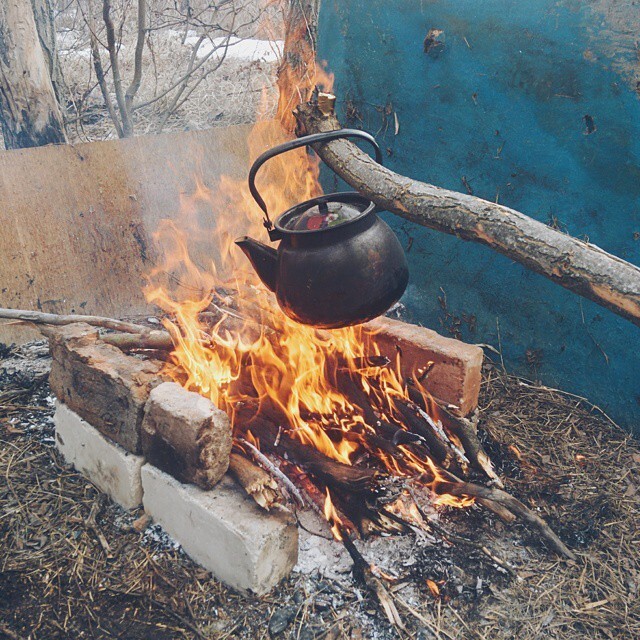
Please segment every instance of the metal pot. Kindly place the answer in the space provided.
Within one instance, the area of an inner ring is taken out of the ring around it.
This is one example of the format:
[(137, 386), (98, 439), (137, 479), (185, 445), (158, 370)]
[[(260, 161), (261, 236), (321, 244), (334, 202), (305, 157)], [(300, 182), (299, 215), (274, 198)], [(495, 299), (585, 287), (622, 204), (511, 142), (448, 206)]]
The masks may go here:
[(235, 242), (246, 254), (260, 278), (269, 289), (275, 292), (277, 300), (286, 315), (299, 322), (321, 328), (337, 328), (361, 323), (383, 314), (402, 296), (408, 281), (408, 268), (403, 249), (390, 227), (378, 217), (374, 203), (355, 192), (334, 193), (307, 200), (282, 213), (272, 224), (265, 203), (255, 187), (255, 177), (259, 168), (270, 158), (299, 147), (344, 137), (357, 137), (372, 143), (376, 152), (376, 161), (381, 164), (381, 152), (373, 136), (357, 130), (344, 129), (303, 137), (274, 147), (257, 158), (249, 172), (249, 188), (254, 198), (265, 214), (265, 225), (272, 241), (281, 240), (277, 250), (246, 236)]

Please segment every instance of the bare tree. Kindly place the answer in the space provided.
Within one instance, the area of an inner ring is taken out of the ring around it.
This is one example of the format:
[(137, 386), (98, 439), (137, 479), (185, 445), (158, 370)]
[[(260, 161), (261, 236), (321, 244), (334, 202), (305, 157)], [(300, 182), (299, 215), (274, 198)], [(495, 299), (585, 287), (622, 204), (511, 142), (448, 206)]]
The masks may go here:
[[(76, 0), (76, 5), (88, 29), (91, 61), (95, 82), (88, 92), (98, 89), (119, 138), (134, 135), (136, 124), (145, 119), (145, 114), (153, 113), (154, 131), (161, 131), (173, 115), (184, 106), (201, 84), (222, 66), (231, 47), (237, 46), (246, 35), (252, 35), (265, 9), (255, 0), (223, 0), (215, 3), (204, 0), (184, 0), (180, 2), (164, 2), (160, 0), (91, 0)], [(171, 72), (168, 82), (165, 72), (162, 83), (158, 81), (156, 64), (157, 50), (165, 43), (160, 34), (181, 34), (181, 46), (190, 48), (188, 55), (168, 62)], [(147, 90), (140, 98), (140, 90), (144, 82), (153, 83), (154, 89), (150, 96)], [(128, 36), (126, 47), (122, 41)], [(130, 41), (136, 42), (134, 46), (129, 46)]]
[(32, 7), (30, 0), (3, 0), (0, 4), (0, 119), (6, 148), (32, 147), (52, 143), (66, 143), (66, 135), (61, 111), (53, 87), (47, 63), (38, 35)]
[(36, 26), (41, 46), (44, 54), (56, 97), (63, 110), (64, 110), (64, 82), (58, 55), (54, 12), (51, 0), (31, 0)]

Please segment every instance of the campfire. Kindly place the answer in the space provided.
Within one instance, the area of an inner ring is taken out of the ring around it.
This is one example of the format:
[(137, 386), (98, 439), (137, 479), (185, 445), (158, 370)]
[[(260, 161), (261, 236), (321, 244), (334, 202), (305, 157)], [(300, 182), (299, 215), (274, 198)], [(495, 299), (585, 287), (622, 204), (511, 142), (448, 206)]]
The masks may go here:
[[(143, 357), (160, 357), (164, 362), (160, 375), (205, 398), (228, 416), (232, 435), (231, 451), (213, 451), (214, 433), (198, 426), (170, 436), (170, 446), (158, 453), (154, 422), (164, 409), (152, 390), (142, 425), (142, 446), (135, 433), (128, 449), (164, 471), (176, 461), (166, 463), (172, 456), (187, 461), (183, 466), (206, 467), (206, 457), (214, 456), (220, 473), (177, 474), (178, 479), (211, 489), (228, 467), (256, 504), (266, 510), (284, 507), (295, 511), (309, 507), (327, 521), (334, 538), (343, 544), (354, 561), (355, 573), (376, 596), (391, 623), (402, 624), (385, 584), (393, 580), (363, 556), (354, 540), (375, 535), (430, 532), (448, 535), (437, 520), (439, 510), (483, 507), (508, 523), (519, 517), (538, 533), (550, 549), (571, 560), (574, 555), (539, 516), (505, 491), (477, 435), (477, 418), (467, 416), (463, 407), (445, 403), (429, 393), (432, 362), (427, 358), (408, 367), (401, 347), (391, 354), (381, 351), (375, 323), (328, 330), (299, 324), (284, 314), (234, 241), (240, 236), (264, 234), (261, 210), (253, 200), (247, 183), (223, 175), (218, 185), (207, 185), (196, 176), (194, 191), (182, 194), (180, 222), (164, 220), (154, 236), (160, 256), (147, 278), (146, 300), (161, 310), (165, 332), (151, 331), (148, 327), (109, 319), (88, 322), (123, 332), (104, 334), (95, 339)], [(269, 210), (278, 213), (321, 194), (319, 160), (300, 148), (272, 158), (260, 173), (256, 183)], [(247, 141), (251, 159), (290, 138), (295, 124), (290, 108), (303, 96), (331, 106), (331, 77), (307, 59), (305, 67), (316, 72), (301, 79), (286, 73), (280, 77), (280, 108), (277, 119), (259, 119)], [(23, 313), (14, 317), (60, 325), (88, 318), (63, 319)], [(482, 544), (480, 550), (508, 573), (513, 569)], [(51, 384), (63, 403), (66, 382)], [(432, 580), (426, 584), (436, 598), (438, 585)], [(211, 251), (213, 233), (218, 249)]]
[[(196, 181), (196, 191), (182, 196), (181, 223), (162, 222), (155, 239), (165, 258), (149, 275), (146, 299), (167, 313), (163, 323), (172, 340), (164, 372), (185, 388), (205, 396), (230, 417), (233, 433), (232, 472), (264, 509), (288, 503), (295, 509), (308, 504), (328, 521), (335, 539), (343, 542), (363, 576), (370, 578), (390, 620), (395, 618), (379, 578), (352, 544), (355, 537), (433, 529), (433, 515), (441, 508), (468, 508), (476, 502), (508, 522), (519, 516), (539, 532), (552, 550), (570, 558), (574, 555), (536, 514), (502, 490), (502, 485), (478, 439), (474, 421), (464, 416), (460, 408), (437, 401), (428, 391), (431, 362), (425, 361), (408, 372), (400, 348), (391, 358), (380, 353), (375, 327), (364, 325), (324, 331), (296, 323), (283, 314), (233, 241), (241, 235), (263, 235), (261, 212), (254, 203), (245, 182), (223, 177), (215, 189)], [(272, 159), (259, 175), (259, 187), (270, 210), (281, 211), (321, 193), (318, 161), (300, 149)], [(257, 122), (248, 140), (251, 158), (290, 137), (291, 116), (285, 108), (278, 119)], [(220, 250), (208, 258), (197, 243), (214, 232)], [(331, 78), (313, 78), (313, 84), (324, 82), (324, 90)], [(216, 226), (207, 223), (216, 214)]]

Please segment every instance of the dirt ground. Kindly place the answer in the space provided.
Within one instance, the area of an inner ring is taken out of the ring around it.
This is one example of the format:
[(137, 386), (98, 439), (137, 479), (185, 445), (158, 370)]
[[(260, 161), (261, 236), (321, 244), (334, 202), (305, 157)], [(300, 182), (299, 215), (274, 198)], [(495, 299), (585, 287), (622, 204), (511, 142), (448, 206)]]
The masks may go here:
[[(522, 524), (505, 525), (480, 508), (442, 511), (440, 525), (452, 535), (390, 537), (363, 547), (365, 555), (384, 543), (380, 566), (400, 574), (391, 591), (406, 629), (391, 628), (375, 600), (347, 573), (340, 575), (322, 569), (295, 573), (268, 597), (245, 596), (223, 586), (185, 556), (156, 526), (145, 524), (141, 511), (126, 512), (104, 498), (88, 481), (65, 465), (53, 446), (53, 401), (47, 383), (49, 360), (45, 344), (0, 349), (0, 638), (19, 639), (90, 638), (163, 639), (184, 638), (285, 638), (304, 640), (315, 638), (567, 639), (588, 638), (640, 638), (640, 491), (640, 451), (637, 443), (596, 409), (576, 397), (507, 376), (495, 365), (486, 366), (481, 401), (481, 425), (485, 444), (511, 492), (545, 517), (579, 558), (575, 565), (558, 559)], [(480, 551), (484, 545), (514, 568), (506, 572)], [(440, 596), (432, 595), (427, 579), (439, 585)]]

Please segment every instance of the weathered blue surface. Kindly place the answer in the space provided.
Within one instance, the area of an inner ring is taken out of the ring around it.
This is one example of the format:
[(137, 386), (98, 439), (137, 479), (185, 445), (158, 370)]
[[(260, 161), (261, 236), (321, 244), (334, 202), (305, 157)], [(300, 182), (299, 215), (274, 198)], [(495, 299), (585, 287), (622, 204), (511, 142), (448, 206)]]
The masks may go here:
[[(437, 0), (431, 1), (323, 0), (319, 31), (320, 55), (335, 73), (341, 120), (375, 133), (392, 154), (385, 162), (402, 174), (464, 192), (463, 175), (476, 196), (499, 202), (582, 237), (634, 263), (640, 264), (640, 99), (635, 90), (634, 65), (638, 65), (624, 16), (614, 25), (593, 8), (608, 4), (541, 0)], [(387, 218), (409, 249), (411, 283), (403, 300), (414, 320), (445, 332), (458, 327), (463, 339), (500, 346), (508, 369), (589, 398), (626, 426), (640, 433), (640, 329), (486, 248), (419, 227), (387, 214)], [(442, 29), (445, 48), (438, 56), (425, 55), (422, 42), (430, 28)], [(598, 130), (587, 136), (584, 115), (592, 115)], [(354, 118), (345, 118), (347, 98), (358, 111)], [(640, 8), (627, 3), (632, 20), (637, 20)], [(400, 132), (396, 137), (393, 112), (397, 114)]]

